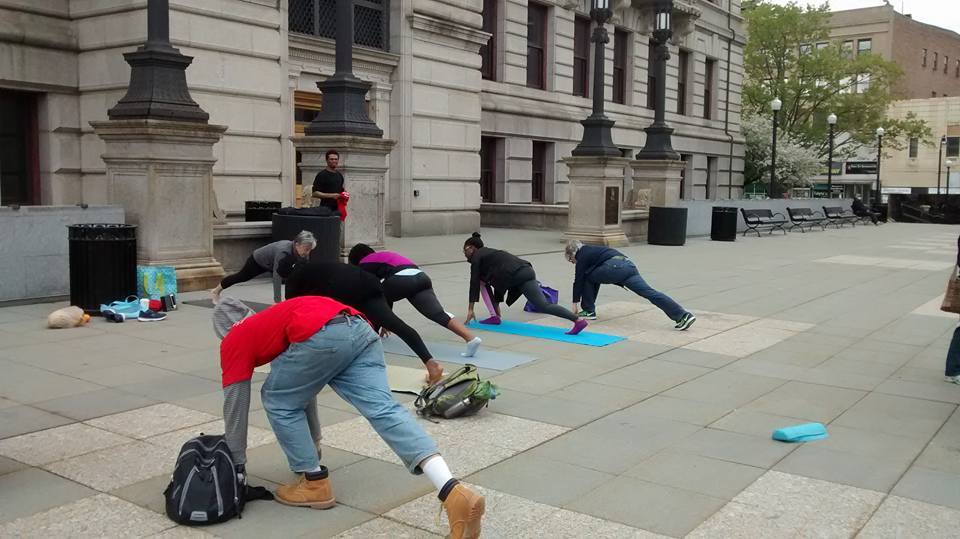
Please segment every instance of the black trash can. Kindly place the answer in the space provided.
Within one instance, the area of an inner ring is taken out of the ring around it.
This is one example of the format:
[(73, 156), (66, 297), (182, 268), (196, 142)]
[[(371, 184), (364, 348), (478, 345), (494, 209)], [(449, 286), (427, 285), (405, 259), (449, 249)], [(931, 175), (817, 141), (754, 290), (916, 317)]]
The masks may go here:
[(711, 230), (711, 239), (715, 241), (735, 241), (737, 234), (737, 216), (738, 208), (734, 207), (713, 207), (712, 211)]
[(687, 221), (687, 208), (679, 207), (650, 207), (648, 229), (648, 244), (680, 246), (685, 245)]
[[(340, 229), (341, 223), (339, 214), (331, 213), (327, 215), (308, 215), (292, 213), (275, 213), (272, 217), (272, 235), (274, 241), (283, 240), (293, 240), (298, 233), (305, 230), (313, 233), (317, 241), (317, 246), (312, 252), (310, 257), (311, 261), (340, 262)], [(317, 208), (311, 208), (310, 212), (316, 212)]]
[(279, 211), (281, 207), (281, 202), (277, 201), (245, 201), (245, 222), (260, 221), (270, 221), (273, 214)]
[(89, 313), (99, 314), (101, 304), (125, 299), (128, 295), (137, 295), (137, 259), (136, 226), (123, 224), (78, 224), (68, 226), (70, 294), (71, 305), (79, 306)]

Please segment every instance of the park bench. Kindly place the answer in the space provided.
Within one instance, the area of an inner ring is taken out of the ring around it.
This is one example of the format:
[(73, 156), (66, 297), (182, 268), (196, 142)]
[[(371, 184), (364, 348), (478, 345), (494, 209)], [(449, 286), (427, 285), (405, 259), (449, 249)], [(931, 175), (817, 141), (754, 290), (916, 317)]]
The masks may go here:
[(749, 209), (741, 208), (742, 215), (747, 228), (743, 233), (744, 237), (748, 231), (755, 231), (760, 237), (760, 228), (769, 229), (771, 236), (774, 230), (779, 229), (786, 235), (787, 231), (783, 226), (788, 222), (784, 215), (778, 212), (775, 213), (768, 209)]
[(854, 226), (861, 219), (849, 210), (845, 210), (841, 207), (829, 207), (823, 206), (824, 214), (827, 220), (841, 229), (844, 224), (849, 223)]
[(791, 232), (795, 228), (800, 228), (801, 232), (805, 232), (804, 225), (811, 229), (815, 226), (820, 226), (824, 231), (828, 222), (826, 217), (820, 212), (805, 207), (801, 208), (792, 208), (788, 207), (787, 209), (792, 225), (789, 229)]

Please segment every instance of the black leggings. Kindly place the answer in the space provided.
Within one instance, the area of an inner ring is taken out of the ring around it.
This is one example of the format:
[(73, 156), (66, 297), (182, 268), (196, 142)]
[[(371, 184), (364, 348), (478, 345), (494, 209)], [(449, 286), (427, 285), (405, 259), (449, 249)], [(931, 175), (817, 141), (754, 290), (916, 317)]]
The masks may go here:
[(382, 294), (367, 299), (358, 305), (352, 305), (366, 316), (369, 321), (373, 323), (375, 327), (381, 327), (395, 334), (414, 351), (423, 362), (430, 360), (432, 356), (418, 333), (393, 313), (386, 299)]
[(244, 265), (240, 271), (234, 274), (224, 277), (220, 283), (221, 288), (225, 289), (231, 286), (239, 283), (248, 281), (270, 270), (265, 269), (256, 262), (252, 255), (246, 261)]
[(440, 303), (432, 287), (432, 282), (426, 273), (421, 272), (415, 275), (393, 275), (384, 280), (382, 284), (387, 301), (391, 304), (402, 299), (408, 300), (418, 312), (430, 320), (444, 327), (450, 322), (451, 318)]
[(531, 279), (515, 287), (526, 299), (536, 307), (537, 311), (541, 312), (572, 321), (576, 321), (579, 318), (573, 313), (567, 309), (557, 304), (548, 303), (536, 279)]

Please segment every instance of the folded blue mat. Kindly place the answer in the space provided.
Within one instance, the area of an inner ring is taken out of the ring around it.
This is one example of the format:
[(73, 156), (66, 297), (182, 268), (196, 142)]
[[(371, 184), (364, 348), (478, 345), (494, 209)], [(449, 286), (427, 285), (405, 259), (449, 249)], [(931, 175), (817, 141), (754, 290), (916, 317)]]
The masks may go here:
[(773, 432), (772, 438), (775, 440), (792, 443), (813, 441), (827, 438), (828, 434), (825, 426), (820, 423), (807, 423), (778, 429)]
[(566, 335), (565, 333), (568, 329), (559, 328), (512, 321), (503, 321), (498, 325), (479, 324), (473, 320), (467, 327), (479, 330), (538, 338), (583, 345), (602, 347), (624, 340), (624, 337), (584, 331), (577, 335)]

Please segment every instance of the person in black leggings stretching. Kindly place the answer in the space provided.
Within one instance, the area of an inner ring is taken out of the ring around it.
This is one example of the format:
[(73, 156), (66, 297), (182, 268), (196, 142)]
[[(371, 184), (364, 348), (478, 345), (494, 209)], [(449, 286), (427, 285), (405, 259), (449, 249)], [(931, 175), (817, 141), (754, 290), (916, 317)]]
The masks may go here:
[(435, 323), (448, 329), (463, 339), (466, 344), (466, 351), (461, 354), (465, 357), (473, 357), (481, 344), (481, 339), (472, 334), (463, 324), (447, 313), (440, 303), (433, 289), (431, 278), (412, 261), (395, 252), (389, 251), (376, 251), (366, 244), (358, 243), (351, 250), (347, 258), (350, 264), (361, 268), (380, 279), (386, 300), (390, 306), (402, 299), (408, 300), (418, 312)]
[(382, 328), (395, 334), (414, 351), (421, 360), (428, 371), (427, 381), (432, 384), (440, 380), (443, 375), (443, 368), (432, 356), (419, 334), (393, 313), (387, 300), (380, 282), (375, 276), (359, 268), (338, 262), (310, 262), (295, 265), (287, 278), (286, 299), (308, 295), (325, 296), (358, 310), (378, 329)]
[(541, 312), (569, 320), (574, 323), (573, 328), (566, 334), (577, 335), (588, 325), (587, 321), (561, 306), (547, 302), (536, 278), (535, 271), (530, 263), (504, 251), (484, 247), (480, 234), (476, 232), (464, 242), (463, 253), (471, 265), (470, 278), (469, 301), (466, 324), (475, 319), (474, 305), (479, 300), (481, 281), (492, 286), (494, 290), (494, 305), (496, 316), (483, 322), (497, 324), (501, 321), (500, 304), (506, 295), (507, 306), (511, 305), (522, 295)]

